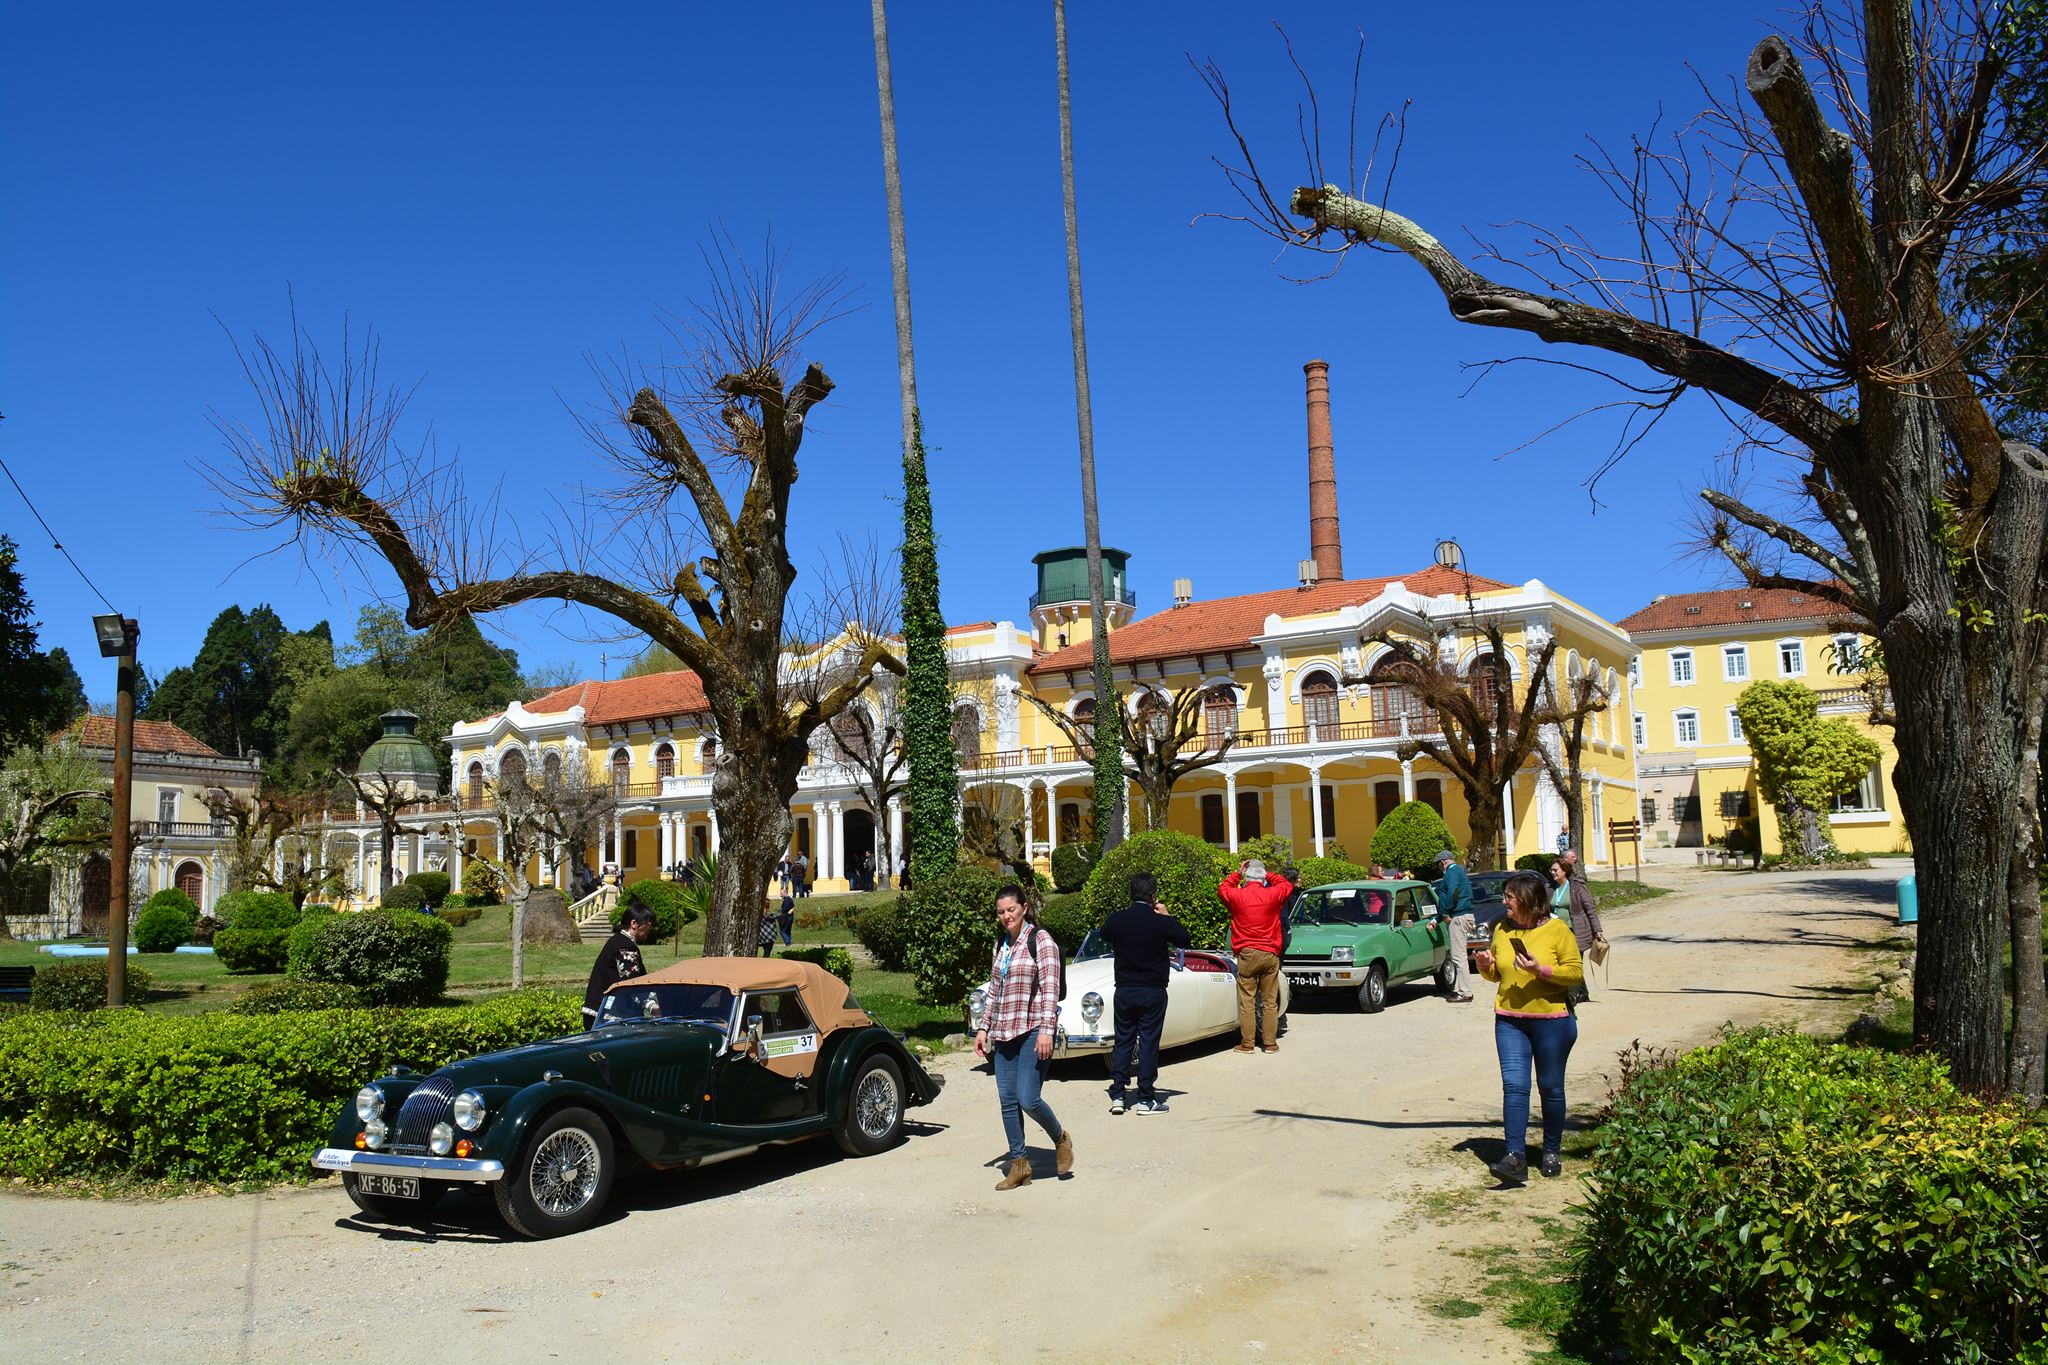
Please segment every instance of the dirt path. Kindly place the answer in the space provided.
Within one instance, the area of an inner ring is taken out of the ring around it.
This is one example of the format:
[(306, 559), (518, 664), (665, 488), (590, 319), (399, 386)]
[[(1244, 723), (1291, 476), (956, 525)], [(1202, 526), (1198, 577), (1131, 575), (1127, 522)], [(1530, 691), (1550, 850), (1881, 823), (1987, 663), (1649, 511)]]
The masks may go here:
[[(1572, 1182), (1540, 1182), (1519, 1193), (1492, 1192), (1479, 1162), (1498, 1150), (1498, 1083), (1484, 982), (1479, 1003), (1458, 1008), (1409, 986), (1376, 1018), (1328, 1005), (1297, 1008), (1279, 1055), (1246, 1057), (1210, 1044), (1173, 1054), (1161, 1081), (1173, 1094), (1171, 1115), (1109, 1117), (1098, 1064), (1058, 1068), (1047, 1095), (1077, 1140), (1076, 1175), (1044, 1179), (1013, 1193), (992, 1191), (1002, 1145), (990, 1077), (963, 1056), (943, 1061), (951, 1082), (904, 1148), (867, 1161), (839, 1160), (828, 1142), (622, 1186), (609, 1221), (575, 1238), (540, 1244), (508, 1241), (485, 1199), (449, 1200), (437, 1225), (416, 1231), (361, 1222), (333, 1183), (252, 1196), (126, 1202), (0, 1194), (0, 1324), (13, 1359), (99, 1355), (111, 1347), (160, 1359), (320, 1360), (388, 1353), (499, 1361), (624, 1352), (629, 1358), (943, 1360), (1108, 1354), (1146, 1360), (1524, 1361), (1526, 1347), (1488, 1316), (1448, 1321), (1426, 1310), (1472, 1275), (1455, 1250), (1475, 1237), (1500, 1237), (1523, 1212), (1562, 1206)], [(1665, 872), (1679, 893), (1621, 913), (1610, 924), (1615, 974), (1586, 1011), (1568, 1085), (1577, 1112), (1596, 1104), (1615, 1053), (1636, 1038), (1662, 1045), (1700, 1042), (1725, 1020), (1847, 1018), (1869, 965), (1855, 949), (1890, 936), (1890, 873), (1728, 875)]]

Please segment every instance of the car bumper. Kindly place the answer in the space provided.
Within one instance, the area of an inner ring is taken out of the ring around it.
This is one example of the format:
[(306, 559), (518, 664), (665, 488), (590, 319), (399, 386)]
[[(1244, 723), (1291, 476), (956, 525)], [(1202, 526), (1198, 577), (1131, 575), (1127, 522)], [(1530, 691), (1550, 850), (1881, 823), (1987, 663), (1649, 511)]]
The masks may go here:
[(349, 1149), (322, 1148), (311, 1160), (311, 1166), (322, 1170), (416, 1177), (457, 1182), (482, 1183), (496, 1182), (505, 1176), (503, 1162), (489, 1160), (420, 1156)]
[(1351, 963), (1300, 964), (1284, 963), (1281, 970), (1289, 986), (1294, 989), (1348, 989), (1355, 988), (1365, 981), (1366, 967)]
[(1102, 1053), (1113, 1050), (1115, 1040), (1113, 1030), (1102, 1032), (1075, 1032), (1063, 1030), (1056, 1035), (1054, 1058)]

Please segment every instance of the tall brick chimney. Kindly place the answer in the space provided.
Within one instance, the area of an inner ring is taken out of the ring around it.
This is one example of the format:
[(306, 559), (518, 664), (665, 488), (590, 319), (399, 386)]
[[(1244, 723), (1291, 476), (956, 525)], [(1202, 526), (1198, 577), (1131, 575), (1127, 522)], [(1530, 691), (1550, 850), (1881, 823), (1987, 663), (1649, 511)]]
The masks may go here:
[(1328, 389), (1328, 362), (1317, 358), (1304, 364), (1306, 377), (1311, 550), (1319, 582), (1344, 579)]

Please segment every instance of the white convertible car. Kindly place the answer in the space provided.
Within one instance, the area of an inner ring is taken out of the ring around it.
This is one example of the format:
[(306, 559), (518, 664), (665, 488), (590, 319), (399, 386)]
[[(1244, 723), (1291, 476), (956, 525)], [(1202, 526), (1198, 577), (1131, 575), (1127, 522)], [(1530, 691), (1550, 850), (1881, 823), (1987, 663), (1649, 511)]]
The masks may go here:
[[(1168, 988), (1168, 1004), (1161, 1037), (1161, 1050), (1238, 1030), (1236, 960), (1223, 950), (1193, 949), (1174, 953)], [(1113, 953), (1092, 930), (1065, 968), (1065, 987), (1059, 1010), (1054, 1059), (1100, 1054), (1107, 1061), (1115, 1043)], [(972, 1025), (978, 1027), (986, 1006), (986, 985), (977, 988), (968, 1001)], [(1280, 981), (1280, 1010), (1284, 1017), (1290, 997), (1284, 975)]]

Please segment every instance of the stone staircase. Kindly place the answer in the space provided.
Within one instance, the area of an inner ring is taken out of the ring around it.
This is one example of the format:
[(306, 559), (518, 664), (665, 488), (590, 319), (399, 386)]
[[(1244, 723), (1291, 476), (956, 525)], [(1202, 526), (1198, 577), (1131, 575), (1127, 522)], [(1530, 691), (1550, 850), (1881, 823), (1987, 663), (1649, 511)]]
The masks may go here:
[(570, 905), (567, 911), (577, 923), (581, 939), (586, 942), (602, 941), (611, 935), (610, 914), (618, 899), (618, 888), (600, 887), (597, 891)]

